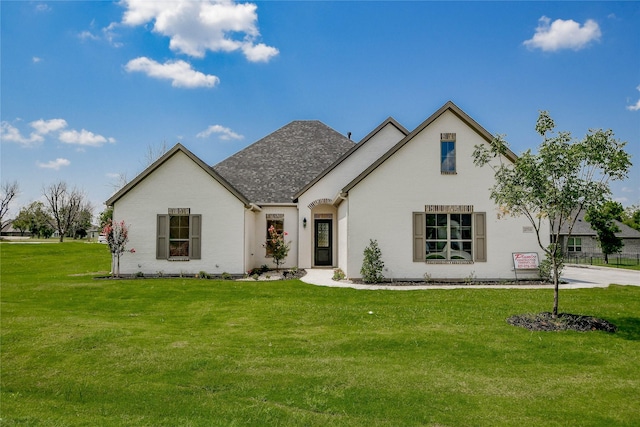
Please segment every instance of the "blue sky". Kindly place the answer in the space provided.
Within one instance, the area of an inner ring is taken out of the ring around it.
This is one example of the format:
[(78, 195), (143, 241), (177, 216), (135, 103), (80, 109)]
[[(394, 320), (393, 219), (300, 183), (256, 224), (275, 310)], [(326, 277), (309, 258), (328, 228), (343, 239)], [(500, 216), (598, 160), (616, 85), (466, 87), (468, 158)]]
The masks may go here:
[(270, 1), (253, 3), (177, 1), (1, 1), (1, 181), (18, 181), (22, 191), (12, 210), (41, 198), (42, 187), (60, 180), (84, 190), (98, 212), (104, 209), (103, 202), (113, 193), (118, 174), (132, 179), (143, 169), (146, 152), (165, 143), (169, 147), (180, 141), (209, 164), (214, 164), (293, 120), (316, 119), (357, 141), (390, 115), (411, 130), (450, 99), (490, 132), (505, 135), (517, 154), (541, 142), (533, 127), (539, 110), (548, 110), (560, 130), (571, 131), (576, 138), (582, 138), (589, 128), (610, 128), (625, 142), (635, 164), (627, 182), (613, 184), (614, 198), (626, 205), (640, 204), (640, 2), (460, 2)]

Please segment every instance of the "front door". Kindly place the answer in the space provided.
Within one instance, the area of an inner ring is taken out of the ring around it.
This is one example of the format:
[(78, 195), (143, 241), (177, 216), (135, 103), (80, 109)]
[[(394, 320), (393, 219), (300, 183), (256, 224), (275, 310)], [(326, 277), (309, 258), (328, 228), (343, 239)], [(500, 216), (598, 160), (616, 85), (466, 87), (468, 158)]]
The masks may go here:
[(332, 266), (332, 219), (316, 219), (315, 222), (314, 256), (314, 265), (319, 266)]

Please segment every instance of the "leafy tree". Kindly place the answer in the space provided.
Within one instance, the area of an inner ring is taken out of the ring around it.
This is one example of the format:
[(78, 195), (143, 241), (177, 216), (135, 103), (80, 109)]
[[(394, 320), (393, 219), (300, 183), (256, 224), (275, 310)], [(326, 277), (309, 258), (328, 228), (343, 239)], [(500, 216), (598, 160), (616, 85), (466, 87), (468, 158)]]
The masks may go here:
[(361, 273), (362, 279), (365, 283), (378, 283), (384, 280), (382, 272), (384, 268), (384, 263), (382, 260), (382, 255), (378, 245), (377, 240), (370, 239), (369, 245), (365, 248), (363, 253), (364, 257), (360, 273)]
[(104, 228), (105, 225), (110, 221), (112, 221), (113, 217), (113, 207), (107, 207), (106, 209), (99, 214), (99, 224), (100, 228)]
[(635, 229), (640, 231), (640, 205), (633, 205), (628, 207), (627, 207), (621, 215), (621, 221), (625, 224)]
[(94, 210), (93, 206), (89, 201), (84, 201), (77, 215), (75, 220), (73, 221), (67, 234), (68, 237), (77, 238), (84, 238), (87, 234), (92, 225), (93, 211)]
[(18, 215), (14, 221), (14, 227), (22, 231), (30, 230), (32, 237), (48, 238), (53, 234), (53, 230), (52, 226), (53, 220), (47, 212), (43, 203), (39, 201), (35, 201), (20, 210)]
[(590, 223), (592, 229), (596, 231), (598, 240), (604, 255), (605, 263), (608, 264), (608, 255), (619, 252), (624, 245), (623, 239), (614, 234), (621, 231), (614, 221), (620, 219), (624, 209), (621, 204), (611, 201), (607, 201), (602, 206), (590, 208), (585, 216), (585, 220)]
[(85, 196), (82, 192), (76, 189), (69, 190), (65, 182), (61, 181), (43, 189), (43, 195), (46, 199), (48, 209), (54, 221), (54, 228), (58, 231), (60, 242), (63, 242), (66, 234), (77, 220), (85, 202), (84, 201)]
[[(543, 138), (536, 155), (528, 150), (512, 163), (503, 162), (509, 150), (509, 144), (499, 135), (488, 145), (476, 146), (473, 156), (476, 166), (490, 165), (495, 170), (495, 184), (490, 190), (490, 196), (498, 206), (502, 215), (525, 216), (534, 228), (540, 246), (551, 265), (554, 287), (553, 317), (557, 317), (558, 308), (560, 269), (562, 258), (562, 249), (560, 245), (560, 230), (566, 226), (570, 237), (578, 215), (582, 212), (603, 204), (611, 196), (610, 181), (625, 179), (631, 164), (629, 155), (624, 149), (626, 143), (615, 139), (612, 130), (590, 130), (582, 140), (575, 141), (569, 132), (554, 132), (555, 123), (546, 111), (541, 111), (536, 124), (536, 131)], [(547, 231), (545, 223), (549, 226), (552, 236), (550, 245), (545, 245)]]
[(0, 228), (4, 227), (8, 221), (6, 218), (10, 205), (13, 200), (19, 193), (19, 186), (16, 180), (12, 182), (5, 182), (0, 185)]

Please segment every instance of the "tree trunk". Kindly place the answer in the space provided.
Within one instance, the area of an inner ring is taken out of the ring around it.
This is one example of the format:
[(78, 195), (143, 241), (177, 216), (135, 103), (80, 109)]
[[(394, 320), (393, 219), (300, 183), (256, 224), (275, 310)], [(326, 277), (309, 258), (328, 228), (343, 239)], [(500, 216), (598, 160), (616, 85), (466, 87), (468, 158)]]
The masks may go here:
[(555, 252), (552, 259), (553, 278), (554, 284), (554, 302), (552, 316), (553, 318), (557, 318), (558, 313), (559, 293), (559, 278), (558, 267), (557, 262), (555, 258)]

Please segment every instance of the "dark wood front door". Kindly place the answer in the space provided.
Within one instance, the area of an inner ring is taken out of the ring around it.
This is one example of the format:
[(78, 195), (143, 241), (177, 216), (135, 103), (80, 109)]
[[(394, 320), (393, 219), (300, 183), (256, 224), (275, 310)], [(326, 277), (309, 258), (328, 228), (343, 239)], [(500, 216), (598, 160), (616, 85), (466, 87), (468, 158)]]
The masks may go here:
[(316, 219), (314, 227), (315, 228), (314, 251), (314, 265), (319, 266), (332, 266), (332, 219)]

